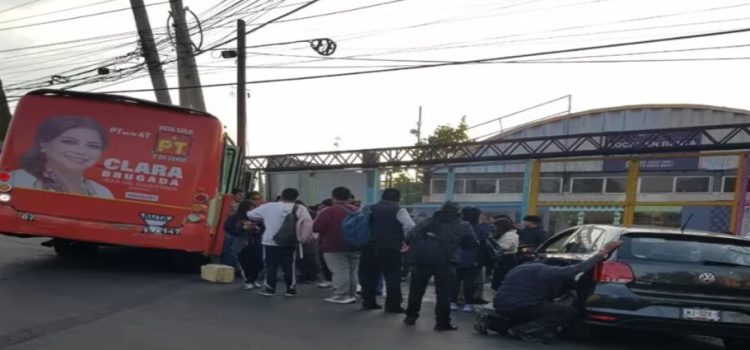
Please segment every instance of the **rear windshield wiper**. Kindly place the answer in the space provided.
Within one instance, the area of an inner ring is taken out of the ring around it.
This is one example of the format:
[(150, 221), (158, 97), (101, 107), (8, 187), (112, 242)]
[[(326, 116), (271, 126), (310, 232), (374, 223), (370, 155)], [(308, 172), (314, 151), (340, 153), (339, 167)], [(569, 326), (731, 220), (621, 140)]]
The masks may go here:
[(707, 260), (703, 260), (699, 262), (703, 264), (704, 265), (723, 266), (736, 267), (750, 267), (750, 265), (747, 265), (729, 262), (723, 261)]

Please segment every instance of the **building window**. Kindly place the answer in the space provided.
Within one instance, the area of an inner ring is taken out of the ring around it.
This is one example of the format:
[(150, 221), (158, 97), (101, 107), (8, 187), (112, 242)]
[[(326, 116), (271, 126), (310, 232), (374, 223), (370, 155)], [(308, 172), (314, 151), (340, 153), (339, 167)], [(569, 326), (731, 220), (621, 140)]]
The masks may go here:
[(605, 179), (603, 178), (572, 178), (571, 183), (571, 193), (602, 193)]
[(682, 193), (702, 193), (711, 192), (710, 184), (712, 178), (708, 177), (675, 177), (675, 192)]
[(605, 193), (625, 193), (627, 185), (627, 178), (621, 177), (612, 177), (606, 179)]
[(539, 193), (562, 193), (562, 178), (540, 178), (539, 183)]
[(466, 194), (493, 194), (497, 192), (497, 179), (466, 179)]
[(669, 193), (673, 192), (673, 184), (674, 178), (669, 176), (662, 176), (658, 177), (640, 177), (640, 186), (639, 193)]
[[(447, 180), (443, 179), (433, 179), (431, 187), (431, 194), (445, 194), (446, 192)], [(454, 194), (464, 194), (464, 180), (454, 180)]]
[[(735, 192), (736, 186), (736, 176), (726, 176), (722, 178), (722, 192), (728, 193), (732, 193)], [(750, 194), (750, 179), (748, 179), (748, 183), (747, 190)]]
[(522, 178), (500, 178), (498, 186), (498, 192), (506, 194), (517, 194), (523, 192), (524, 182)]

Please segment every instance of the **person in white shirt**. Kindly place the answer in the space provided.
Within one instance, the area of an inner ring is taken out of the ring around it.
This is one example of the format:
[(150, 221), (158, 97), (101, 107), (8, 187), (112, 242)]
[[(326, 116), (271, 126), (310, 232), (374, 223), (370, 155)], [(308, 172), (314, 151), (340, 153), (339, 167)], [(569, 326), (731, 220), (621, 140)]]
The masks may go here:
[(264, 204), (257, 208), (252, 210), (247, 213), (248, 218), (252, 220), (262, 220), (265, 228), (261, 242), (264, 248), (266, 281), (264, 288), (260, 294), (268, 296), (276, 295), (277, 274), (279, 266), (283, 269), (286, 286), (286, 296), (294, 296), (298, 295), (296, 288), (296, 280), (294, 268), (294, 258), (297, 246), (280, 246), (275, 242), (274, 237), (280, 230), (286, 217), (294, 210), (297, 220), (312, 220), (306, 207), (294, 204), (300, 193), (294, 188), (286, 188), (282, 193), (280, 202), (273, 202)]
[(493, 272), (491, 286), (493, 290), (497, 290), (505, 276), (516, 264), (516, 256), (519, 246), (519, 236), (516, 228), (511, 219), (506, 216), (500, 216), (495, 223), (495, 227), (496, 239), (503, 252), (502, 256), (498, 257), (498, 261)]

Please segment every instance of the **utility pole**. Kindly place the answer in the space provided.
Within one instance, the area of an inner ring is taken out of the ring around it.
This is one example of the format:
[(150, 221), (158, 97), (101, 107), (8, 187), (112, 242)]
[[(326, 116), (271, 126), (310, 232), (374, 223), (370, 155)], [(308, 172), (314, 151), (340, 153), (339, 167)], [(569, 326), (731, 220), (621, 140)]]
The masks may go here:
[(0, 146), (2, 141), (4, 141), (11, 118), (11, 115), (6, 96), (2, 85), (2, 81), (0, 79)]
[(171, 97), (169, 93), (167, 84), (165, 79), (156, 45), (154, 39), (147, 11), (145, 6), (143, 0), (130, 0), (143, 52), (149, 71), (152, 84), (154, 88), (157, 101), (164, 104), (172, 104)]
[(411, 128), (410, 133), (416, 136), (417, 140), (417, 144), (418, 146), (421, 142), (421, 137), (422, 117), (422, 106), (420, 106), (419, 109), (418, 120), (416, 129), (412, 129)]
[(237, 21), (237, 108), (237, 144), (240, 149), (240, 153), (243, 157), (246, 153), (246, 123), (247, 119), (246, 102), (246, 48), (245, 21), (241, 19)]
[(174, 21), (176, 47), (178, 59), (178, 70), (180, 93), (180, 105), (184, 107), (188, 107), (203, 111), (206, 111), (204, 100), (202, 92), (200, 78), (198, 74), (194, 52), (185, 16), (185, 9), (181, 0), (170, 0), (171, 10), (171, 14)]

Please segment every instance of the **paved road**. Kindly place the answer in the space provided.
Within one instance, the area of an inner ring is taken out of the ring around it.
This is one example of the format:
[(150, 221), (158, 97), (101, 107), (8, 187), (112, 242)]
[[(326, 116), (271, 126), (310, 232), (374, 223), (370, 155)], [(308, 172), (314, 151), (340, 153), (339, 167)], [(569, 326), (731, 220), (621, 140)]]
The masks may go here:
[[(348, 349), (366, 350), (375, 349), (538, 349), (641, 349), (720, 350), (715, 340), (630, 333), (602, 337), (583, 343), (562, 342), (551, 346), (523, 343), (498, 336), (478, 336), (471, 331), (472, 315), (457, 314), (458, 333), (438, 334), (431, 330), (433, 323), (431, 317), (423, 318), (415, 329), (401, 325), (401, 317), (374, 312), (361, 312), (354, 306), (329, 305), (321, 301), (326, 292), (307, 286), (301, 286), (302, 296), (294, 299), (268, 298), (240, 290), (238, 285), (228, 286), (205, 283), (193, 274), (174, 272), (164, 254), (120, 249), (108, 249), (89, 261), (73, 262), (58, 259), (50, 249), (39, 246), (40, 240), (0, 237), (0, 349), (180, 349), (323, 349), (327, 350)], [(426, 305), (429, 315), (432, 305)]]

